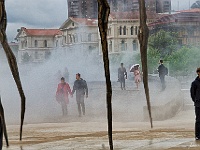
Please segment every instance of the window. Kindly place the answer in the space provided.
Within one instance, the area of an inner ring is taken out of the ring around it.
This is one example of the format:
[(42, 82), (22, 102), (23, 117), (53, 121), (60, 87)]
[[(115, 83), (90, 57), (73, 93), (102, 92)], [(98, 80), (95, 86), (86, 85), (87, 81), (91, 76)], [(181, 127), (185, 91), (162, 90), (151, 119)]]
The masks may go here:
[(74, 22), (72, 22), (72, 26), (74, 26)]
[(112, 41), (110, 41), (109, 46), (109, 52), (112, 52)]
[(123, 31), (123, 35), (126, 35), (126, 26), (124, 26)]
[(27, 47), (27, 41), (25, 41), (25, 47)]
[(121, 51), (126, 51), (126, 44), (124, 40), (122, 40), (121, 43)]
[(92, 40), (91, 37), (92, 39), (92, 34), (90, 32), (88, 35), (88, 41), (92, 41)]
[(38, 47), (38, 41), (36, 39), (34, 43), (35, 47)]
[(133, 51), (137, 51), (138, 47), (137, 46), (137, 41), (135, 40), (134, 39), (132, 43), (133, 47)]
[(47, 47), (47, 40), (44, 40), (44, 47)]
[(39, 59), (39, 55), (38, 52), (35, 52), (35, 59)]
[(139, 27), (135, 26), (135, 35), (139, 34), (138, 33), (138, 28)]
[(56, 47), (58, 47), (58, 40), (56, 40)]
[(131, 28), (131, 34), (132, 36), (134, 31), (133, 30), (133, 25)]
[(122, 35), (122, 27), (120, 25), (119, 31), (119, 35)]

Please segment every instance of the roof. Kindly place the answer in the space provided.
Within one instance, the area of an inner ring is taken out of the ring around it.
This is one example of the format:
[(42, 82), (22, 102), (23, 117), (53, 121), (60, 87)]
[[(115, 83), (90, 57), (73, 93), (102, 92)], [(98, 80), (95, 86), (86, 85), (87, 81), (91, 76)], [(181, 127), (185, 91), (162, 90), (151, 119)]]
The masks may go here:
[(81, 18), (74, 18), (70, 17), (71, 20), (81, 25), (90, 26), (97, 26), (98, 22), (98, 20), (97, 19), (93, 19)]
[(98, 24), (98, 20), (96, 19), (80, 18), (76, 18), (70, 17), (61, 25), (60, 29), (62, 29), (66, 28), (69, 24), (71, 22), (73, 22), (81, 26), (97, 26)]
[(58, 29), (28, 29), (24, 27), (22, 27), (21, 30), (22, 32), (22, 30), (26, 32), (25, 33), (28, 35), (35, 36), (51, 36), (60, 35), (61, 33), (62, 32)]
[(200, 13), (200, 8), (193, 8), (195, 9), (183, 10), (177, 12), (181, 12), (180, 13), (182, 12), (191, 13)]
[[(140, 16), (139, 11), (133, 11), (135, 12), (129, 11), (131, 12), (112, 12), (110, 13), (110, 17), (113, 19), (141, 19), (139, 18)], [(152, 11), (147, 11), (147, 19), (155, 19), (159, 17), (159, 14), (156, 13)]]
[(200, 22), (200, 9), (196, 8), (196, 9), (185, 10), (179, 11), (174, 14), (171, 14), (165, 15), (161, 17), (154, 22), (149, 24), (148, 26), (151, 26), (160, 25), (172, 23), (179, 22)]

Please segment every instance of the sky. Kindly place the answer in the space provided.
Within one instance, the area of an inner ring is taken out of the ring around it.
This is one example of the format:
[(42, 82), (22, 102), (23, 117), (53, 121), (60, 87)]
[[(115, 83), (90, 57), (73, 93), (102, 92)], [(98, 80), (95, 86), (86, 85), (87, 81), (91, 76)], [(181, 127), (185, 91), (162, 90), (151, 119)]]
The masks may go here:
[[(17, 29), (20, 29), (21, 27), (32, 28), (59, 28), (66, 19), (67, 21), (67, 0), (16, 0), (5, 0), (6, 2), (7, 20), (8, 18), (7, 28), (7, 32), (8, 40), (12, 42), (17, 34)], [(189, 2), (191, 6), (196, 0), (172, 0), (172, 8), (173, 10), (177, 10), (188, 9), (189, 7)]]

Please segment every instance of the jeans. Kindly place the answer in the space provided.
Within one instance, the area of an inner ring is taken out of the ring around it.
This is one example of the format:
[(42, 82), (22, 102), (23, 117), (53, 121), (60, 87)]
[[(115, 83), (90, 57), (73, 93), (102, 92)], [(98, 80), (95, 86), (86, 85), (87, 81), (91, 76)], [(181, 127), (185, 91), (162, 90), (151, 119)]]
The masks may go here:
[(195, 121), (195, 137), (200, 138), (200, 107), (195, 107), (196, 123)]
[(84, 99), (84, 95), (80, 94), (82, 95), (76, 95), (76, 99), (77, 103), (79, 116), (81, 116), (81, 109), (84, 116), (85, 114), (85, 108)]
[(61, 102), (61, 104), (63, 116), (67, 115), (68, 111), (67, 110), (67, 104), (65, 100), (63, 99)]

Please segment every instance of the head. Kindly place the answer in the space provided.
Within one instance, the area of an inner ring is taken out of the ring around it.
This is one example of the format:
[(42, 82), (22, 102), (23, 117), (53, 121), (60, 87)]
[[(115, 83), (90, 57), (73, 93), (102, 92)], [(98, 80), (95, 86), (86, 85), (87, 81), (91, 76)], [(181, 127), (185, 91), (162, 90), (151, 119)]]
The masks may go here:
[(65, 83), (65, 78), (63, 76), (61, 79), (61, 83)]
[(123, 63), (121, 63), (121, 67), (123, 67)]
[(79, 80), (81, 76), (80, 73), (77, 73), (76, 75), (76, 79)]
[(198, 68), (197, 68), (196, 72), (199, 77), (200, 77), (200, 67)]
[(159, 64), (163, 64), (163, 60), (161, 60), (160, 59)]

